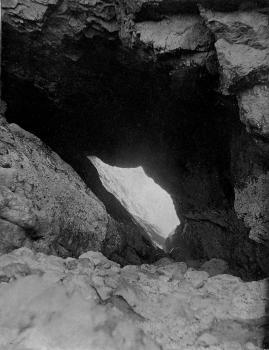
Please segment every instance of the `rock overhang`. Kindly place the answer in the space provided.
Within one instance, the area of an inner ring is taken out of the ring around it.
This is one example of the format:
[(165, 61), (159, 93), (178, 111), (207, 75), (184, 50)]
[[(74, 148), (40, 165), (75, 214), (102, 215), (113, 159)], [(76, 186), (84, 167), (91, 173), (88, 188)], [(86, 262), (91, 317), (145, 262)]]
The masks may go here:
[[(49, 94), (60, 107), (72, 108), (73, 117), (84, 108), (78, 119), (92, 126), (83, 130), (84, 137), (91, 128), (93, 139), (88, 145), (100, 145), (97, 135), (103, 140), (102, 150), (111, 161), (117, 161), (115, 155), (121, 152), (137, 159), (143, 157), (147, 170), (154, 173), (161, 183), (165, 183), (177, 204), (177, 210), (185, 215), (196, 230), (203, 220), (208, 220), (201, 231), (203, 236), (211, 225), (225, 237), (227, 228), (229, 232), (242, 232), (233, 209), (234, 193), (237, 181), (230, 169), (232, 128), (239, 129), (237, 109), (234, 105), (232, 112), (220, 112), (220, 105), (235, 101), (230, 95), (236, 95), (240, 105), (240, 117), (252, 134), (264, 136), (267, 131), (266, 116), (264, 112), (266, 105), (268, 78), (266, 22), (268, 14), (262, 7), (267, 6), (267, 1), (257, 1), (254, 6), (241, 1), (200, 1), (202, 8), (197, 6), (198, 1), (118, 1), (115, 13), (114, 2), (63, 2), (57, 6), (47, 3), (49, 11), (37, 18), (36, 27), (39, 34), (35, 37), (29, 34), (35, 24), (21, 17), (22, 26), (12, 20), (5, 29), (10, 37), (17, 33), (12, 56), (10, 42), (4, 55), (5, 70), (7, 75), (28, 80)], [(174, 32), (168, 51), (158, 36), (158, 28), (163, 29), (181, 19), (182, 27), (186, 18), (197, 21), (200, 26), (192, 25), (186, 38), (180, 34), (174, 42)], [(249, 223), (254, 224), (248, 217), (249, 213), (244, 215), (246, 226), (242, 235), (246, 237)], [(210, 33), (210, 40), (199, 41), (201, 33)], [(228, 95), (226, 100), (212, 90), (218, 87), (220, 93)], [(29, 53), (33, 53), (33, 65), (28, 65)], [(11, 19), (15, 4), (7, 10)], [(147, 40), (148, 28), (155, 40)], [(212, 32), (215, 37), (215, 51), (212, 45)], [(178, 183), (176, 177), (180, 174), (183, 185)], [(250, 100), (255, 102), (256, 107), (247, 105)], [(151, 106), (147, 100), (143, 96), (151, 96)], [(120, 84), (106, 84), (119, 79)], [(198, 46), (193, 39), (193, 32), (198, 40)], [(206, 112), (206, 106), (211, 106), (211, 112)], [(71, 126), (76, 127), (78, 123), (73, 121)], [(88, 105), (90, 100), (98, 103)], [(201, 245), (210, 245), (208, 240)], [(218, 113), (224, 114), (218, 120)], [(112, 42), (113, 49), (107, 43)], [(239, 151), (244, 159), (241, 147)], [(104, 49), (99, 49), (104, 42)], [(96, 59), (92, 59), (97, 51)], [(166, 128), (169, 123), (172, 127)]]

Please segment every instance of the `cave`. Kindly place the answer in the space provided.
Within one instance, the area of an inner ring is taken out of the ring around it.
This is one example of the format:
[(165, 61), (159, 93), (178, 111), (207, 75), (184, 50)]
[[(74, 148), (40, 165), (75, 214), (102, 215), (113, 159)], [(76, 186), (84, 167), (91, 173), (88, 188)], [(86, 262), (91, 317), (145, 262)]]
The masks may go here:
[[(78, 325), (85, 326), (78, 320), (87, 308), (86, 318), (93, 327), (90, 338), (81, 333), (83, 348), (93, 349), (100, 340), (103, 349), (110, 349), (104, 342), (106, 336), (112, 341), (111, 349), (211, 349), (259, 350), (268, 347), (267, 333), (269, 254), (269, 172), (268, 75), (269, 69), (268, 0), (259, 0), (252, 4), (246, 1), (172, 0), (150, 1), (108, 0), (92, 1), (72, 0), (10, 1), (3, 1), (0, 136), (0, 294), (2, 282), (17, 288), (23, 299), (29, 277), (29, 294), (45, 286), (51, 273), (55, 300), (66, 302)], [(35, 321), (18, 326), (17, 344), (39, 350), (46, 343), (38, 342)], [(110, 315), (123, 317), (127, 335), (116, 335), (122, 323), (111, 323)], [(100, 308), (101, 319), (97, 322), (84, 300), (94, 300), (93, 307)], [(126, 325), (131, 321), (142, 326), (142, 336), (133, 336), (134, 329)], [(44, 337), (59, 343), (52, 326)], [(71, 334), (77, 331), (70, 326), (70, 345), (79, 348)], [(63, 311), (67, 328), (72, 322)], [(30, 336), (20, 338), (29, 327)], [(9, 269), (5, 259), (15, 263)], [(61, 299), (62, 287), (68, 290)], [(59, 350), (67, 350), (66, 345), (60, 345)], [(126, 342), (130, 330), (132, 341)], [(49, 308), (54, 316), (54, 303)], [(98, 337), (100, 328), (105, 335)], [(74, 297), (72, 290), (80, 291)], [(55, 302), (56, 309), (63, 304)]]
[[(188, 229), (187, 238), (175, 233), (167, 242), (168, 251), (174, 250), (174, 258), (181, 260), (221, 258), (229, 262), (233, 273), (247, 279), (259, 278), (267, 273), (267, 264), (260, 259), (253, 264), (252, 257), (260, 247), (248, 238), (248, 231), (238, 218), (234, 210), (234, 201), (235, 197), (233, 184), (231, 144), (245, 133), (238, 117), (238, 109), (236, 101), (231, 97), (224, 98), (213, 88), (218, 83), (215, 76), (202, 76), (191, 94), (177, 96), (174, 92), (174, 83), (162, 66), (149, 71), (149, 65), (127, 68), (113, 58), (112, 62), (106, 63), (97, 70), (97, 80), (104, 78), (100, 86), (96, 86), (96, 80), (79, 82), (84, 85), (82, 97), (77, 90), (72, 96), (63, 95), (63, 101), (57, 102), (29, 82), (22, 81), (10, 74), (3, 72), (3, 98), (7, 103), (6, 117), (9, 122), (17, 124), (39, 137), (75, 169), (89, 187), (105, 205), (108, 212), (115, 220), (126, 223), (130, 222), (130, 214), (102, 184), (95, 168), (87, 159), (91, 155), (98, 157), (108, 164), (120, 167), (142, 167), (148, 175), (171, 195), (181, 224), (176, 231), (181, 232), (187, 223)], [(241, 152), (241, 145), (234, 144), (234, 152)], [(110, 74), (109, 78), (103, 75), (104, 68)], [(218, 242), (217, 246), (211, 245), (213, 237)], [(101, 57), (97, 58), (94, 50), (94, 60), (100, 63)], [(72, 85), (73, 74), (66, 79)], [(173, 249), (180, 246), (185, 249)]]

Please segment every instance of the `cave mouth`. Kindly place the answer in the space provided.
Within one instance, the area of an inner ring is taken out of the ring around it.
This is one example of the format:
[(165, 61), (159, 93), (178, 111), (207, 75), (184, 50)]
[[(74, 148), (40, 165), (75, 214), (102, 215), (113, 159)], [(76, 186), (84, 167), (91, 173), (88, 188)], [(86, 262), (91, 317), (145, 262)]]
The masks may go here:
[(123, 168), (107, 164), (95, 156), (89, 156), (88, 159), (96, 168), (102, 183), (106, 190), (115, 196), (124, 208), (129, 212), (137, 223), (147, 232), (153, 243), (160, 248), (165, 250), (165, 246), (166, 238), (173, 233), (176, 228), (180, 223), (171, 196), (149, 176), (145, 172), (142, 166), (130, 168)]

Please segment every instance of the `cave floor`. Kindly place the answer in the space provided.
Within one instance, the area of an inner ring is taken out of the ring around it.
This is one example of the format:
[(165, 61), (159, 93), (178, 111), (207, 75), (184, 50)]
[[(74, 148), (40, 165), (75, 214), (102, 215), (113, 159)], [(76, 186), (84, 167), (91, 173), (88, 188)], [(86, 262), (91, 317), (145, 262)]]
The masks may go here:
[(165, 257), (152, 265), (129, 265), (122, 268), (97, 252), (87, 252), (78, 259), (70, 258), (65, 259), (33, 252), (25, 247), (0, 257), (0, 349), (5, 350), (49, 350), (148, 349), (178, 350), (185, 349), (235, 350), (248, 350), (261, 349), (264, 340), (266, 293), (266, 280), (247, 282), (243, 282), (240, 278), (226, 274), (218, 274), (218, 270), (199, 271), (189, 267), (183, 262), (172, 262)]

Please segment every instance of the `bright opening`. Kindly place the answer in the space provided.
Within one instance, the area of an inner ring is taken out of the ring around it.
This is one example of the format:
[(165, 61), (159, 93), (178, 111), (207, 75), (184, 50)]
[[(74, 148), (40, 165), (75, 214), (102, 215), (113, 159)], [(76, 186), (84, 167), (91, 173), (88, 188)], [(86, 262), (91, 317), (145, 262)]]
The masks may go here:
[(173, 202), (169, 194), (157, 184), (154, 181), (154, 180), (146, 175), (142, 167), (130, 168), (121, 168), (108, 165), (96, 157), (88, 157), (98, 171), (101, 181), (106, 190), (112, 193), (120, 202), (148, 233), (154, 243), (163, 248), (165, 240), (168, 236), (180, 223), (175, 210)]

